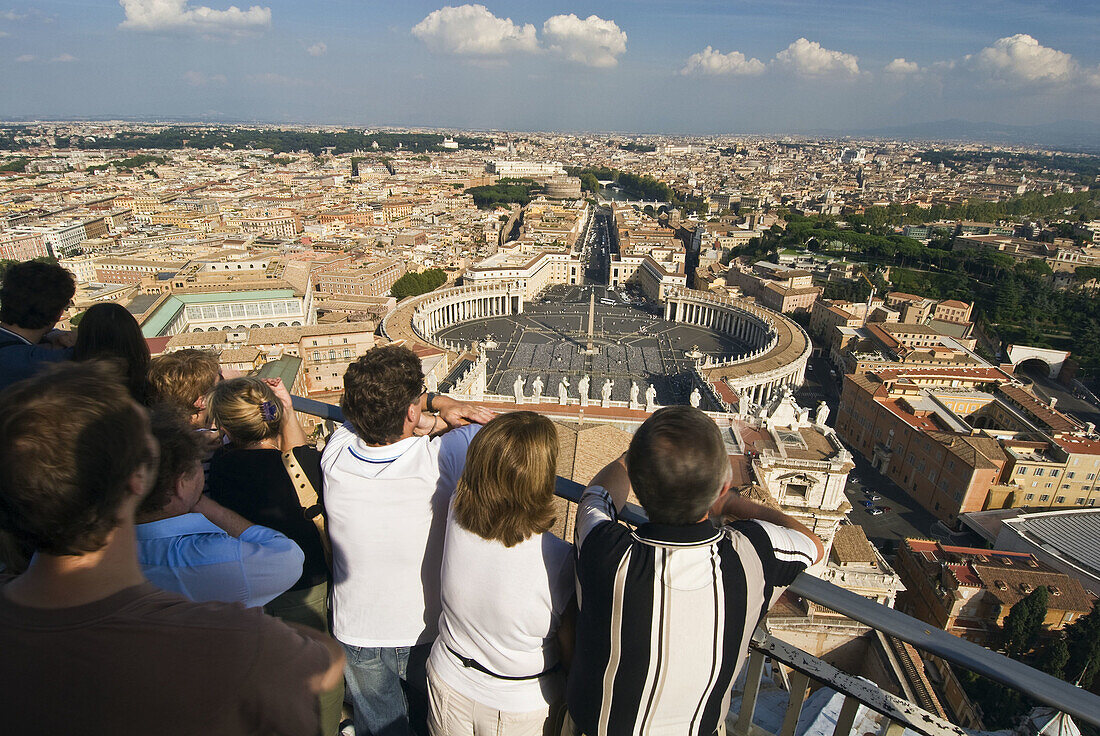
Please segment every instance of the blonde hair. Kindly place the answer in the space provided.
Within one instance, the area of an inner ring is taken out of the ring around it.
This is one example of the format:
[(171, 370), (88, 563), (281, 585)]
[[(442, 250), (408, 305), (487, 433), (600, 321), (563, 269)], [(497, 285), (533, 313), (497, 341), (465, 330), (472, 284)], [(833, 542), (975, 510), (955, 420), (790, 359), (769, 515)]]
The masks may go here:
[(453, 503), (456, 522), (463, 528), (485, 539), (500, 542), (506, 547), (513, 546), (533, 535), (549, 531), (555, 521), (553, 504), (558, 448), (557, 434), (551, 420), (532, 412), (522, 411), (498, 416), (483, 427), (471, 441), (464, 470), (457, 485)]
[(220, 368), (217, 357), (206, 351), (194, 349), (185, 349), (155, 357), (150, 361), (148, 373), (149, 404), (163, 402), (176, 404), (194, 416), (202, 410), (195, 405), (197, 401), (211, 391), (220, 378)]
[(208, 415), (214, 424), (225, 432), (235, 443), (245, 445), (269, 439), (279, 435), (285, 412), (280, 402), (270, 387), (261, 380), (253, 377), (241, 377), (219, 382), (206, 399)]

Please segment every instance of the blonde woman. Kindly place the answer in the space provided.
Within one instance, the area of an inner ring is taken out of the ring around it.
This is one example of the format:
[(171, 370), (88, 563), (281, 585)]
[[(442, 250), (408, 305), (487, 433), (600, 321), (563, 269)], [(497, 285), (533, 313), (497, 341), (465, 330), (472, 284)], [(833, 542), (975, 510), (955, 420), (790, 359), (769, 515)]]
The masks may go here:
[(566, 657), (571, 653), (574, 585), (572, 546), (551, 534), (558, 441), (552, 422), (533, 412), (515, 412), (494, 418), (473, 438), (448, 516), (442, 568), (442, 611), (439, 633), (428, 662), (429, 729), (433, 736), (538, 736), (559, 730)]
[[(328, 568), (319, 531), (307, 516), (300, 502), (297, 488), (304, 479), (292, 480), (292, 474), (299, 474), (320, 493), (320, 452), (306, 444), (305, 435), (294, 414), (290, 396), (280, 380), (243, 377), (219, 382), (205, 401), (209, 418), (227, 437), (229, 444), (215, 454), (210, 466), (209, 495), (216, 502), (254, 523), (277, 531), (299, 544), (305, 556), (302, 575), (287, 591), (263, 607), (268, 614), (328, 632)], [(334, 734), (338, 731), (342, 686), (338, 695), (330, 694), (322, 697), (322, 720), (325, 734)], [(291, 453), (296, 464), (289, 470), (284, 464), (283, 453)]]

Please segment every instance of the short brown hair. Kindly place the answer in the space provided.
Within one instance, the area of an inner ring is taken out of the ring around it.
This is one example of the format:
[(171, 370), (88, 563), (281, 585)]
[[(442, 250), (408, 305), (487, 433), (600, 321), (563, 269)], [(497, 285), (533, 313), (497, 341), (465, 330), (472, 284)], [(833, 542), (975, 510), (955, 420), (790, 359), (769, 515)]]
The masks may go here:
[(398, 345), (385, 345), (372, 348), (357, 360), (349, 365), (344, 376), (344, 392), (341, 405), (345, 420), (349, 422), (363, 441), (373, 445), (389, 444), (400, 439), (408, 407), (415, 402), (424, 389), (422, 366), (418, 357), (408, 348)]
[(198, 413), (195, 403), (210, 392), (218, 381), (220, 376), (220, 367), (216, 356), (210, 352), (194, 349), (185, 349), (158, 356), (150, 361), (148, 377), (149, 381), (150, 401), (154, 403), (171, 402), (193, 415)]
[(455, 519), (461, 527), (487, 540), (498, 541), (506, 547), (514, 546), (533, 535), (550, 531), (555, 520), (553, 504), (558, 448), (556, 429), (549, 419), (529, 410), (496, 416), (478, 432), (471, 442), (462, 476), (458, 482), (453, 500)]
[(699, 521), (713, 504), (729, 472), (729, 459), (719, 430), (715, 423), (701, 411), (689, 406), (670, 406), (659, 409), (640, 426), (632, 439), (627, 454), (628, 472), (632, 488), (649, 517), (650, 521), (667, 524), (684, 525)]
[(0, 291), (0, 321), (26, 329), (35, 330), (53, 326), (67, 307), (75, 294), (75, 279), (71, 273), (56, 263), (49, 263), (35, 260), (13, 264), (4, 273)]
[(110, 532), (119, 525), (119, 510), (129, 491), (128, 480), (141, 466), (151, 464), (155, 454), (148, 435), (148, 419), (144, 410), (135, 403), (113, 369), (96, 361), (61, 364), (8, 388), (0, 396), (0, 526), (34, 550), (56, 555), (77, 555), (102, 548)]
[(161, 510), (168, 504), (179, 478), (194, 469), (202, 459), (204, 452), (199, 433), (191, 426), (188, 415), (180, 408), (171, 404), (160, 404), (150, 410), (151, 431), (159, 446), (159, 463), (156, 481), (152, 489), (139, 506), (138, 513), (153, 513)]
[(207, 398), (207, 409), (210, 420), (236, 443), (244, 445), (262, 441), (277, 436), (286, 417), (282, 405), (270, 387), (260, 379), (253, 377), (241, 377), (219, 382)]

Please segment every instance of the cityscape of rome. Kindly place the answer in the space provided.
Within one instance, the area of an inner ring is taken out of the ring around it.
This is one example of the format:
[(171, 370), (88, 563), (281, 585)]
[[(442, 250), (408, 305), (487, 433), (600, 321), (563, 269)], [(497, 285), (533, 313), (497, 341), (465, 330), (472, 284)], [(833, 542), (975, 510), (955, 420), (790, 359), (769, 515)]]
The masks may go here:
[[(46, 70), (82, 65), (95, 52), (24, 51), (16, 45), (65, 21), (51, 5), (0, 14), (0, 45), (13, 48), (7, 74), (26, 101), (0, 91), (0, 269), (31, 259), (58, 264), (74, 276), (77, 293), (56, 327), (79, 334), (82, 315), (95, 304), (117, 303), (133, 316), (153, 358), (192, 348), (212, 354), (226, 373), (282, 380), (310, 444), (320, 450), (340, 423), (345, 371), (369, 350), (394, 343), (410, 348), (421, 361), (426, 391), (504, 413), (530, 410), (553, 420), (559, 443), (556, 535), (572, 543), (581, 490), (627, 449), (637, 428), (663, 406), (695, 406), (717, 425), (731, 461), (734, 490), (799, 520), (826, 550), (777, 600), (753, 636), (724, 727), (735, 736), (920, 735), (1076, 736), (1100, 734), (1100, 153), (1096, 8), (1056, 2), (1058, 18), (1080, 18), (1082, 28), (1036, 42), (1023, 22), (940, 61), (824, 48), (799, 21), (767, 52), (704, 33), (655, 84), (775, 84), (776, 97), (874, 77), (875, 90), (840, 89), (816, 122), (777, 124), (794, 103), (763, 100), (761, 118), (738, 118), (707, 99), (690, 125), (607, 94), (634, 118), (583, 117), (595, 91), (555, 118), (524, 90), (516, 98), (547, 118), (545, 128), (490, 98), (448, 115), (398, 101), (399, 116), (300, 103), (208, 113), (235, 83), (230, 60), (221, 73), (182, 62), (175, 74), (191, 112), (150, 93), (150, 106), (56, 106), (69, 88)], [(653, 31), (624, 6), (540, 10), (514, 2), (509, 6), (413, 7), (392, 43), (421, 47), (473, 78), (499, 76), (538, 63), (572, 76), (625, 73)], [(282, 32), (279, 6), (242, 9), (122, 0), (104, 30), (200, 55), (208, 45), (242, 46)], [(863, 112), (867, 125), (843, 116), (848, 95), (866, 94), (878, 109), (901, 79), (972, 68), (989, 73), (988, 118), (952, 76), (943, 112), (899, 119)], [(356, 36), (317, 27), (299, 41), (303, 79)], [(483, 33), (478, 52), (468, 52), (458, 32)], [(622, 520), (646, 521), (633, 495)], [(1045, 119), (1005, 112), (1046, 104)], [(1064, 66), (1064, 79), (1038, 66), (1053, 60)], [(682, 117), (694, 115), (690, 98), (674, 101)], [(752, 15), (770, 29), (788, 16)], [(815, 58), (830, 69), (798, 76)], [(816, 106), (832, 92), (806, 91)]]

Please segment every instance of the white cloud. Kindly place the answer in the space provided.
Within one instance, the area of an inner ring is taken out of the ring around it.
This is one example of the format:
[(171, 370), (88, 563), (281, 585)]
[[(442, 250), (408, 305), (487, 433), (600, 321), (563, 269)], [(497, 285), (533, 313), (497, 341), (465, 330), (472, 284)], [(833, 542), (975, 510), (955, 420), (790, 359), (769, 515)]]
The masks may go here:
[(922, 71), (916, 62), (907, 61), (903, 58), (896, 58), (884, 67), (884, 71), (891, 74), (904, 75), (916, 74)]
[(324, 55), (327, 51), (327, 45), (323, 42), (319, 42), (312, 45), (307, 48), (307, 53), (312, 56), (317, 57)]
[(695, 73), (711, 75), (732, 75), (745, 76), (762, 74), (767, 66), (757, 58), (748, 58), (740, 52), (734, 51), (724, 54), (708, 45), (703, 51), (695, 54), (688, 58), (680, 73), (684, 75)]
[(799, 75), (810, 77), (818, 77), (830, 75), (859, 75), (858, 56), (824, 48), (819, 43), (810, 41), (803, 37), (798, 39), (776, 55), (775, 62), (780, 65), (791, 69)]
[(245, 10), (233, 5), (224, 10), (218, 10), (205, 6), (190, 7), (186, 0), (118, 0), (125, 13), (125, 19), (119, 27), (133, 30), (155, 32), (164, 31), (193, 32), (207, 34), (241, 34), (264, 30), (271, 25), (271, 8), (254, 5)]
[(54, 57), (50, 59), (51, 62), (60, 63), (65, 63), (78, 61), (76, 57), (67, 53), (63, 53), (58, 56)]
[(33, 55), (29, 54), (24, 54), (16, 57), (15, 61), (21, 63), (25, 63), (34, 61), (37, 58)]
[(57, 17), (46, 13), (36, 8), (30, 8), (22, 12), (14, 9), (10, 9), (5, 11), (0, 11), (0, 20), (15, 22), (30, 20), (46, 23), (52, 23)]
[(0, 38), (7, 37), (10, 35), (7, 31), (0, 30)]
[(543, 39), (550, 50), (564, 55), (572, 61), (594, 67), (611, 67), (617, 65), (617, 57), (626, 52), (627, 36), (613, 20), (605, 20), (593, 14), (583, 20), (574, 14), (553, 16), (545, 21), (542, 29)]
[(294, 77), (271, 72), (263, 73), (245, 76), (245, 81), (254, 84), (260, 84), (289, 87), (314, 87), (319, 85), (316, 80)]
[(1040, 45), (1036, 39), (1026, 34), (1017, 34), (999, 39), (990, 47), (982, 49), (978, 54), (966, 57), (966, 61), (974, 68), (996, 79), (1011, 82), (1021, 82), (1068, 83), (1079, 74), (1079, 67), (1070, 54)]
[(479, 56), (497, 56), (513, 52), (534, 52), (539, 48), (534, 25), (528, 24), (519, 27), (509, 18), (498, 18), (481, 4), (467, 4), (460, 6), (446, 6), (429, 14), (412, 29), (412, 33), (433, 51), (458, 55)]
[(208, 75), (198, 71), (192, 70), (187, 70), (182, 76), (185, 82), (191, 86), (204, 86), (208, 84), (225, 84), (227, 80), (226, 76), (222, 74)]

